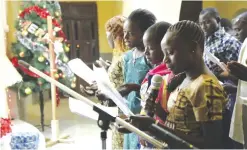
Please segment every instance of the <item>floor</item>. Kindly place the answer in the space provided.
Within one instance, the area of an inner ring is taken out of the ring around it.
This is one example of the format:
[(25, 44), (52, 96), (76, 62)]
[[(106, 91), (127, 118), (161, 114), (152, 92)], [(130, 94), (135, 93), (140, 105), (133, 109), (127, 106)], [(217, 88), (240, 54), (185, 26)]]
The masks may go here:
[[(96, 121), (90, 119), (70, 112), (68, 105), (68, 100), (66, 99), (62, 99), (59, 106), (57, 108), (57, 119), (59, 120), (60, 134), (61, 136), (66, 135), (71, 135), (68, 139), (73, 141), (73, 143), (60, 143), (55, 145), (51, 147), (48, 147), (47, 150), (61, 150), (65, 149), (68, 150), (72, 148), (77, 150), (82, 149), (101, 149), (100, 128), (98, 128)], [(39, 125), (40, 121), (40, 116), (39, 105), (37, 104), (29, 104), (27, 108), (27, 119), (26, 121), (34, 125)], [(46, 101), (45, 106), (45, 125), (49, 125), (52, 117), (51, 114), (51, 103), (50, 101)], [(46, 127), (44, 132), (43, 133), (47, 139), (51, 137), (51, 129), (50, 127)], [(107, 138), (108, 136), (107, 143), (107, 149), (111, 149), (111, 132), (109, 129), (108, 133)]]

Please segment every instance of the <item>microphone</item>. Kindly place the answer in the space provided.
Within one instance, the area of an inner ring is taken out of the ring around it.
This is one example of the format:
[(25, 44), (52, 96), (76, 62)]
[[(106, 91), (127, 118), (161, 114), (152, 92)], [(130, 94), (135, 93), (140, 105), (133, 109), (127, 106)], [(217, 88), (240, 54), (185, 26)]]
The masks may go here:
[(150, 127), (150, 128), (149, 132), (155, 136), (157, 138), (167, 143), (169, 147), (169, 148), (174, 149), (199, 149), (195, 147), (191, 144), (182, 139), (169, 131), (164, 129), (161, 127), (155, 124), (152, 124)]
[(148, 89), (147, 93), (147, 97), (145, 107), (144, 109), (148, 116), (152, 117), (154, 116), (155, 108), (154, 110), (155, 101), (158, 96), (159, 90), (161, 83), (163, 80), (162, 76), (157, 74), (152, 77), (150, 87)]
[[(54, 79), (40, 71), (24, 61), (20, 60), (17, 62), (24, 67), (27, 67), (27, 69), (33, 72), (41, 77), (46, 80), (46, 81), (56, 85), (58, 87), (62, 90), (66, 92), (75, 98), (82, 101), (92, 108), (95, 111), (100, 114), (107, 115), (107, 119), (109, 117), (111, 121), (115, 121), (117, 124), (121, 125), (127, 129), (135, 133), (140, 136), (144, 139), (151, 143), (159, 148), (165, 148), (165, 144), (158, 141), (149, 136), (147, 133), (143, 132), (131, 124), (120, 118), (119, 117), (111, 116), (111, 114), (106, 110), (101, 107), (100, 108), (97, 104), (83, 96), (78, 93), (74, 91), (70, 88), (66, 86)], [(99, 121), (98, 124), (101, 124)]]

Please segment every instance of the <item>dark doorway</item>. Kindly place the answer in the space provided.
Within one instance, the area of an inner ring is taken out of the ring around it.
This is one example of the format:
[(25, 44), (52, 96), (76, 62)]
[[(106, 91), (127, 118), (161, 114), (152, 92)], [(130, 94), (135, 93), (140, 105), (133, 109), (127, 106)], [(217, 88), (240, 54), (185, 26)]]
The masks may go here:
[(199, 15), (202, 9), (202, 3), (203, 5), (202, 1), (182, 1), (181, 7), (180, 16), (179, 20), (189, 20), (197, 22), (199, 17)]
[[(98, 29), (97, 6), (95, 2), (79, 2), (81, 3), (73, 2), (70, 3), (66, 2), (60, 2), (60, 4), (62, 12), (63, 26), (63, 30), (67, 36), (68, 42), (70, 45), (70, 51), (68, 54), (69, 59), (79, 58), (85, 62), (88, 66), (92, 67), (93, 62), (97, 59), (99, 58)], [(85, 85), (84, 81), (78, 78), (77, 79), (77, 84), (76, 91), (79, 92), (80, 90), (79, 85), (81, 84)]]

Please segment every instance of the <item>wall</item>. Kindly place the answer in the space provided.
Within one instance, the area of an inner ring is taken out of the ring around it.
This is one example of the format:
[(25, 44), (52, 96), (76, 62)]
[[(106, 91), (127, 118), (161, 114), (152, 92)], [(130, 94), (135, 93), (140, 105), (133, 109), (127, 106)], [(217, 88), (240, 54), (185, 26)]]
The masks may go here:
[(15, 41), (16, 41), (15, 34), (15, 30), (16, 32), (14, 25), (15, 27), (15, 21), (17, 18), (19, 12), (20, 6), (20, 1), (7, 1), (7, 21), (9, 28), (9, 32), (7, 34), (7, 55), (8, 57), (12, 57), (11, 48), (11, 43)]
[(179, 21), (179, 17), (181, 5), (182, 0), (141, 0), (141, 2), (138, 0), (124, 0), (123, 9), (123, 14), (126, 16), (128, 16), (132, 11), (136, 9), (141, 8), (147, 9), (154, 13), (155, 16), (157, 17), (158, 21), (166, 21), (170, 23), (174, 23), (178, 21)]
[(222, 17), (230, 19), (233, 19), (234, 14), (239, 10), (243, 8), (247, 8), (247, 1), (204, 1), (203, 4), (203, 8), (212, 7), (213, 7), (217, 8), (221, 16)]
[[(106, 38), (105, 31), (105, 22), (109, 19), (114, 16), (122, 13), (123, 6), (123, 2), (121, 1), (96, 1), (97, 6), (98, 10), (98, 21), (99, 47), (100, 53), (104, 55), (106, 53), (111, 53), (112, 51), (109, 46)], [(15, 34), (14, 21), (16, 20), (19, 13), (20, 5), (20, 1), (8, 1), (7, 4), (7, 12), (8, 20), (7, 20), (9, 25), (10, 31), (7, 36), (8, 56), (11, 57), (11, 52), (10, 47), (11, 49), (11, 43), (15, 41), (16, 40), (15, 37), (14, 32)], [(71, 0), (68, 2), (85, 2), (85, 0)], [(67, 1), (65, 0), (59, 0), (62, 1)], [(89, 1), (91, 1), (90, 0), (86, 0)], [(106, 56), (109, 57), (111, 56)]]
[(99, 33), (99, 37), (100, 53), (111, 53), (112, 51), (109, 46), (106, 37), (105, 24), (108, 20), (114, 16), (118, 15), (122, 13), (122, 2), (120, 1), (97, 1), (98, 15), (98, 21)]

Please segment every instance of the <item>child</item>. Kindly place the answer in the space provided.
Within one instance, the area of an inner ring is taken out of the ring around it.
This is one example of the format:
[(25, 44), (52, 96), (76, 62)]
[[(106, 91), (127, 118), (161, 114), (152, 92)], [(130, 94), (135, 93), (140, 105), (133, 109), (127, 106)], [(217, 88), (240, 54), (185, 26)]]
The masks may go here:
[[(222, 114), (226, 99), (223, 88), (217, 79), (209, 70), (204, 63), (203, 59), (204, 45), (204, 34), (200, 27), (195, 22), (184, 20), (172, 25), (168, 30), (161, 43), (162, 50), (165, 56), (164, 61), (175, 75), (182, 74), (180, 80), (173, 88), (167, 103), (167, 109), (169, 113), (164, 124), (160, 126), (199, 148), (222, 148), (221, 142), (222, 132)], [(130, 117), (132, 124), (145, 131), (148, 131), (150, 125), (154, 123), (149, 117), (138, 116)], [(173, 144), (173, 148), (177, 146)]]
[[(156, 22), (156, 18), (150, 11), (143, 9), (137, 9), (130, 14), (124, 24), (124, 39), (126, 46), (132, 49), (124, 54), (123, 58), (119, 62), (115, 64), (112, 74), (114, 77), (114, 71), (123, 71), (124, 80), (124, 84), (131, 83), (141, 84), (146, 74), (151, 67), (147, 62), (144, 55), (144, 47), (142, 39), (144, 33), (147, 29)], [(131, 91), (127, 90), (123, 87), (118, 91), (121, 93), (125, 93), (128, 104), (127, 104), (131, 111), (135, 114), (139, 114), (141, 109), (140, 101), (139, 101), (138, 97), (140, 97), (139, 92)], [(124, 134), (124, 149), (138, 149), (138, 143), (139, 143), (137, 134), (132, 133), (130, 134)]]

